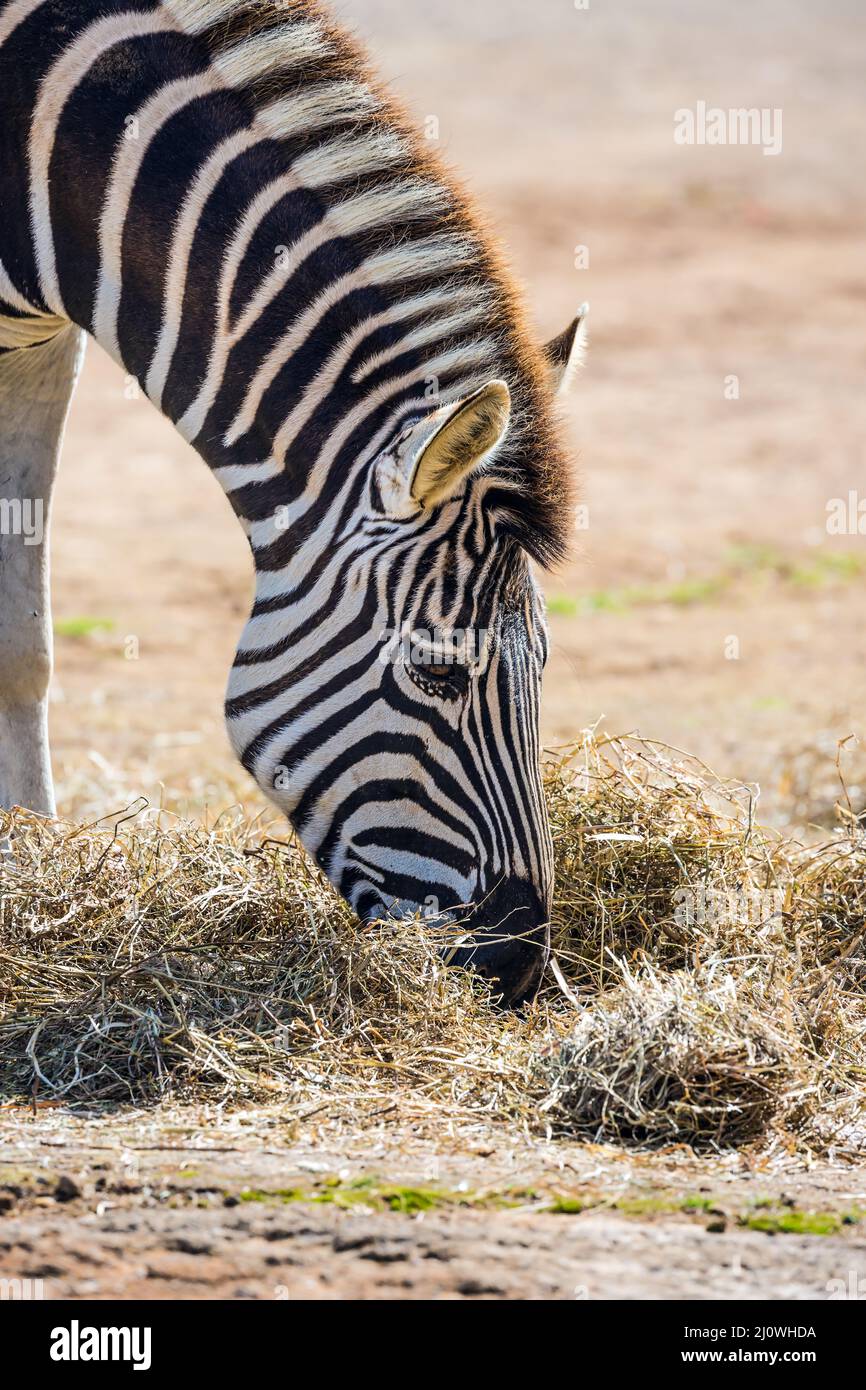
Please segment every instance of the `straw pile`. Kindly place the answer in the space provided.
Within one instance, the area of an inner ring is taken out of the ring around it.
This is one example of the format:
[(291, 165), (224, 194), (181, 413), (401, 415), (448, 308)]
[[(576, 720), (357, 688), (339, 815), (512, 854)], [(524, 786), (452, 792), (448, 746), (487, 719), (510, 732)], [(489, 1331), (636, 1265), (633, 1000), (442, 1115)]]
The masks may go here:
[(826, 844), (808, 849), (756, 829), (749, 790), (724, 784), (686, 758), (642, 741), (592, 736), (549, 770), (547, 789), (558, 863), (553, 969), (537, 1002), (518, 1016), (498, 1012), (480, 980), (442, 965), (438, 938), (422, 923), (361, 929), (299, 849), (239, 820), (203, 827), (139, 817), (80, 828), (18, 812), (0, 817), (0, 834), (13, 848), (0, 862), (0, 1100), (100, 1104), (122, 1101), (276, 1099), (299, 1124), (312, 1115), (354, 1129), (378, 1116), (419, 1126), (519, 1124), (531, 1132), (643, 1144), (677, 1141), (700, 1147), (760, 1146), (766, 1150), (854, 1153), (866, 1147), (866, 826), (842, 798), (840, 829)]
[(733, 975), (723, 973), (719, 984), (709, 975), (680, 970), (664, 977), (647, 968), (640, 977), (627, 976), (620, 988), (602, 996), (595, 1008), (586, 1012), (569, 1037), (560, 1046), (548, 1071), (554, 1086), (542, 1109), (559, 1114), (573, 1130), (589, 1137), (608, 1132), (625, 1141), (654, 1141), (733, 1146), (761, 1138), (784, 1106), (790, 1120), (796, 1100), (810, 1095), (810, 1061), (789, 1013), (790, 1001), (781, 993), (771, 1001), (752, 985), (735, 986)]

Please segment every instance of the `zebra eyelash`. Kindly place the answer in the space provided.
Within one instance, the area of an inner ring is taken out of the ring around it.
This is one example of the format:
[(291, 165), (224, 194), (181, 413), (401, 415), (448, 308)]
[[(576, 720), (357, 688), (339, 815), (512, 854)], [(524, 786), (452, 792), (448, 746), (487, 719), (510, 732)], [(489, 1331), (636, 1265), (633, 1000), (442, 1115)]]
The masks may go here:
[[(458, 681), (451, 673), (446, 677), (433, 678), (428, 675), (423, 675), (416, 666), (407, 666), (406, 670), (412, 683), (426, 694), (439, 700), (449, 703), (463, 702), (466, 698), (469, 688), (469, 678), (467, 673), (464, 681)], [(467, 668), (457, 668), (463, 670)]]
[(440, 664), (433, 661), (414, 661), (410, 658), (404, 662), (404, 667), (412, 683), (426, 694), (434, 698), (452, 703), (465, 700), (469, 692), (472, 676), (472, 668), (467, 664), (456, 661)]

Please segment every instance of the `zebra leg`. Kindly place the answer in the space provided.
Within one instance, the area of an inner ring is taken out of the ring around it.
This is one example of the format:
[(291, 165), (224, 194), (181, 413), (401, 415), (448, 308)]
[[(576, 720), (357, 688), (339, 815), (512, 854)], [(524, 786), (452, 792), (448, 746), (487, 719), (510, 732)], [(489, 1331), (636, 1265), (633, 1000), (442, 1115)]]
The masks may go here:
[(0, 808), (19, 805), (50, 816), (55, 810), (47, 731), (47, 700), (52, 661), (48, 542), (49, 509), (61, 439), (83, 349), (83, 334), (69, 324), (48, 340), (0, 354)]

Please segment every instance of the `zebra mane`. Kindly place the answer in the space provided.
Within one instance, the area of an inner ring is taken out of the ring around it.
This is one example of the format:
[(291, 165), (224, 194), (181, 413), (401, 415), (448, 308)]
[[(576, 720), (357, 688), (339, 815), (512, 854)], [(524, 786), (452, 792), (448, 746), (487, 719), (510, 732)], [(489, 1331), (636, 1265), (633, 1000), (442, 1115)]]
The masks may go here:
[[(491, 465), (484, 484), (499, 521), (545, 567), (564, 558), (572, 535), (572, 473), (558, 435), (556, 415), (543, 355), (530, 332), (517, 288), (496, 240), (463, 187), (439, 157), (428, 148), (403, 107), (373, 74), (362, 46), (333, 22), (318, 0), (162, 0), (175, 25), (205, 43), (212, 64), (232, 87), (242, 87), (269, 137), (281, 138), (281, 115), (296, 123), (300, 103), (308, 124), (315, 125), (315, 102), (333, 111), (335, 103), (344, 103), (349, 136), (310, 149), (296, 164), (305, 183), (322, 187), (339, 175), (355, 191), (362, 186), (368, 197), (394, 198), (389, 243), (396, 260), (409, 260), (419, 225), (418, 197), (425, 203), (426, 231), (447, 242), (452, 265), (443, 265), (442, 276), (474, 302), (474, 313), (456, 317), (447, 341), (448, 353), (431, 360), (445, 363), (441, 387), (454, 396), (497, 376), (507, 381), (512, 397), (512, 420), (507, 439)], [(430, 343), (431, 355), (442, 349), (430, 330), (435, 324), (409, 336), (410, 345)], [(401, 199), (413, 187), (415, 207), (401, 214)], [(416, 269), (433, 239), (417, 245)], [(364, 241), (363, 217), (354, 235)], [(354, 197), (343, 201), (344, 216), (349, 212)], [(333, 210), (339, 223), (340, 203)], [(393, 292), (401, 294), (399, 278)]]

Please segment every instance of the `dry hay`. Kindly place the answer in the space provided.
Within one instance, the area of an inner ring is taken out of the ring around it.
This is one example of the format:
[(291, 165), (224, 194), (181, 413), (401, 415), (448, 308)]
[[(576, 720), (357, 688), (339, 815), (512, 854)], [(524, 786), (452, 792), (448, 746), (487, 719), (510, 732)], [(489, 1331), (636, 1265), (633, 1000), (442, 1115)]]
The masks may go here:
[(498, 1012), (481, 981), (443, 965), (438, 936), (422, 923), (362, 929), (294, 844), (268, 838), (261, 825), (225, 820), (208, 827), (136, 817), (79, 828), (18, 812), (0, 818), (0, 840), (9, 835), (15, 851), (0, 861), (0, 1101), (97, 1105), (121, 1101), (278, 1099), (289, 1117), (327, 1116), (330, 1123), (355, 1128), (384, 1115), (421, 1126), (519, 1124), (529, 1132), (647, 1144), (676, 1141), (700, 1147), (760, 1146), (766, 1151), (854, 1154), (866, 1147), (863, 1098), (866, 1075), (866, 828), (842, 798), (840, 830), (823, 845), (807, 848), (757, 829), (749, 789), (726, 784), (682, 755), (635, 738), (590, 736), (548, 772), (547, 791), (557, 855), (554, 967), (537, 1002), (518, 1016)]
[(638, 977), (626, 974), (621, 986), (602, 995), (594, 1008), (586, 1010), (567, 1039), (555, 1049), (545, 1069), (552, 1089), (541, 1109), (557, 1117), (564, 1130), (594, 1138), (598, 1133), (615, 1134), (621, 1141), (711, 1143), (719, 1147), (748, 1143), (764, 1136), (784, 1104), (790, 1120), (798, 1094), (804, 1099), (810, 1094), (810, 1066), (784, 994), (768, 998), (751, 983), (736, 982), (732, 974), (722, 973), (718, 984), (706, 972), (676, 971), (664, 976), (647, 967)]

